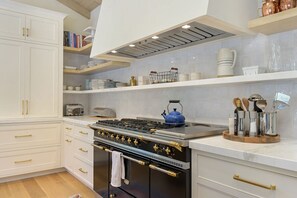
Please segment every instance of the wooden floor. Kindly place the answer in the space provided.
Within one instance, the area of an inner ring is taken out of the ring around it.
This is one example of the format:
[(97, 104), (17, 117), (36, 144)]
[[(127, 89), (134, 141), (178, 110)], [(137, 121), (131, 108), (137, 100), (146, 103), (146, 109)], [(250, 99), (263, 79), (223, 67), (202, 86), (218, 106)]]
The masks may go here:
[(96, 194), (70, 174), (66, 172), (57, 173), (43, 176), (42, 176), (21, 180), (5, 183), (0, 183), (0, 198), (69, 198), (71, 195), (78, 194), (82, 195), (83, 198), (96, 198)]

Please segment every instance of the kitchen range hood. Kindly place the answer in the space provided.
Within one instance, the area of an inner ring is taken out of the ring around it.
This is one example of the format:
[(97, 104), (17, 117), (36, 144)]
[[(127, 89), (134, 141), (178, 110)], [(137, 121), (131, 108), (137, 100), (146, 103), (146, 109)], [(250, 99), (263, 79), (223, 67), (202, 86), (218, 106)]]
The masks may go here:
[(248, 21), (257, 17), (258, 4), (258, 0), (103, 0), (91, 54), (91, 58), (99, 58), (113, 60), (130, 61), (174, 50), (193, 45), (237, 35), (251, 33), (247, 27)]

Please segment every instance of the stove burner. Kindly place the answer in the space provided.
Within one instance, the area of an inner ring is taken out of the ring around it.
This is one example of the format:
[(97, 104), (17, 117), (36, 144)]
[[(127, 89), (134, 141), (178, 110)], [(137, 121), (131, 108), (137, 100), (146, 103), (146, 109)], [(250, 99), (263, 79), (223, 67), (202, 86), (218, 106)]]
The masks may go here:
[(97, 121), (97, 124), (124, 129), (128, 130), (132, 130), (137, 132), (141, 132), (148, 133), (154, 132), (159, 129), (167, 129), (174, 128), (174, 126), (167, 125), (164, 123), (155, 121), (145, 120), (136, 119), (124, 118), (125, 119), (117, 120), (101, 120)]

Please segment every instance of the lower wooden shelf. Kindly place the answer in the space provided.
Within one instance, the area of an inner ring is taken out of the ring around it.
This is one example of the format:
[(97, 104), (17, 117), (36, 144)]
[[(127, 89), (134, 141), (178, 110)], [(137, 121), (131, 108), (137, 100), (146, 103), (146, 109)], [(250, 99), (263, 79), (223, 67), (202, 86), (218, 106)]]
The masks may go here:
[(268, 136), (250, 137), (243, 137), (232, 135), (230, 135), (228, 131), (224, 131), (223, 133), (223, 137), (226, 139), (233, 141), (248, 143), (275, 143), (280, 142), (280, 137), (279, 135), (275, 136)]
[(102, 72), (118, 69), (128, 67), (130, 66), (130, 63), (125, 62), (111, 61), (109, 62), (108, 62), (96, 65), (96, 66), (88, 68), (82, 70), (78, 70), (64, 69), (64, 73), (67, 74), (81, 74), (85, 75)]

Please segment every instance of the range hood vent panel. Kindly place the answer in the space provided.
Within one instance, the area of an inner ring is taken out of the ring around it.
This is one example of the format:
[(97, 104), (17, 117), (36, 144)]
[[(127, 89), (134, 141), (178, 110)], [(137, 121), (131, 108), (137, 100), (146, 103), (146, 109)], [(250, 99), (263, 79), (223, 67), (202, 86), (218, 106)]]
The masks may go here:
[(119, 49), (117, 49), (117, 54), (109, 53), (109, 55), (132, 58), (138, 59), (143, 58), (178, 49), (215, 40), (232, 36), (234, 35), (229, 33), (195, 22), (193, 22), (188, 25), (192, 26), (188, 29), (184, 29), (180, 27), (169, 31), (159, 35), (157, 40), (151, 38), (140, 41), (135, 44), (135, 47), (131, 47), (127, 46)]

